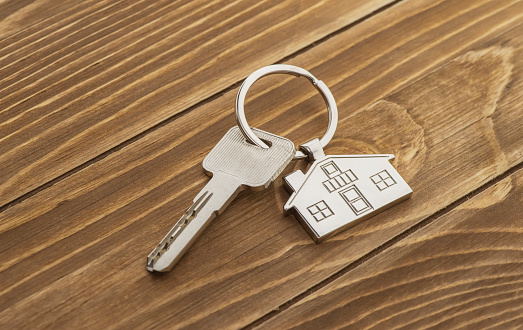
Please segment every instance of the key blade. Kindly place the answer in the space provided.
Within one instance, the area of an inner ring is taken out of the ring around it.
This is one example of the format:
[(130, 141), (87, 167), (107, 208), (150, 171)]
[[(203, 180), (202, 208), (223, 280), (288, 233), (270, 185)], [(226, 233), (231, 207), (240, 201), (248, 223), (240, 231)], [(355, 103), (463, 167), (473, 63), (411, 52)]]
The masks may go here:
[(239, 192), (245, 187), (253, 189), (260, 189), (269, 186), (293, 158), (295, 153), (294, 144), (289, 140), (257, 129), (253, 130), (260, 138), (267, 141), (270, 148), (264, 149), (248, 143), (238, 127), (231, 128), (207, 156), (204, 160), (203, 167), (208, 173), (212, 173), (213, 177), (201, 192), (196, 197), (193, 204), (147, 258), (147, 270), (161, 272), (170, 270), (189, 248), (216, 215), (222, 212)]
[(206, 204), (212, 196), (212, 193), (210, 193), (205, 189), (195, 200), (195, 201), (191, 206), (177, 222), (175, 225), (158, 245), (149, 255), (147, 258), (147, 264), (146, 268), (151, 272), (155, 270), (154, 267), (156, 262), (171, 245), (174, 240), (176, 239), (183, 229), (199, 212)]
[(178, 261), (210, 223), (215, 218), (217, 214), (221, 213), (242, 189), (242, 184), (236, 178), (224, 175), (215, 175), (195, 198), (193, 204), (180, 219), (148, 257), (146, 269), (150, 271), (163, 272), (169, 271)]

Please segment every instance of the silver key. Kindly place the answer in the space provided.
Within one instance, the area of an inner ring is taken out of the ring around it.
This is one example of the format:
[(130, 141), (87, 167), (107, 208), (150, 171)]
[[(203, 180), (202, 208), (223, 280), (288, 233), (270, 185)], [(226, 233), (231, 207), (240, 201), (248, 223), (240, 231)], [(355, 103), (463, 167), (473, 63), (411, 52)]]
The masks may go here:
[(211, 151), (203, 161), (203, 166), (205, 170), (212, 178), (194, 200), (194, 203), (185, 213), (160, 243), (147, 258), (147, 270), (160, 272), (169, 271), (188, 249), (209, 224), (216, 215), (221, 213), (243, 188), (266, 188), (273, 182), (293, 158), (296, 151), (293, 143), (289, 140), (260, 130), (255, 130), (257, 136), (269, 144), (271, 148), (265, 149), (248, 143), (238, 127), (232, 127)]

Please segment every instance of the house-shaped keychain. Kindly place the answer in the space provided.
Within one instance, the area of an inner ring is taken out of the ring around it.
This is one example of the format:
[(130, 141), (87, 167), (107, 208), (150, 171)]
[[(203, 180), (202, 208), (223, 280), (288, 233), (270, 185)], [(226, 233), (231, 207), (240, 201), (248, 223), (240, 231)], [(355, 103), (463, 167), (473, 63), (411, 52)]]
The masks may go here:
[(314, 162), (305, 174), (299, 170), (284, 177), (285, 186), (291, 195), (284, 207), (285, 211), (293, 213), (316, 243), (320, 243), (329, 237), (410, 197), (413, 191), (390, 163), (394, 156), (389, 154), (359, 155), (333, 155), (325, 156), (321, 150), (315, 152)]
[(316, 138), (300, 146), (294, 157), (295, 159), (307, 157), (308, 161), (314, 161), (306, 174), (299, 170), (283, 178), (291, 195), (284, 208), (288, 213), (292, 211), (313, 239), (318, 243), (340, 231), (389, 207), (407, 198), (412, 194), (412, 190), (389, 162), (395, 156), (391, 155), (361, 155), (325, 156), (323, 149), (332, 138), (337, 126), (338, 115), (337, 106), (333, 96), (326, 84), (302, 68), (284, 64), (275, 64), (255, 71), (244, 81), (238, 92), (236, 103), (236, 114), (239, 127), (247, 141), (261, 148), (267, 149), (271, 147), (255, 135), (246, 120), (244, 110), (244, 103), (247, 91), (257, 79), (270, 74), (284, 73), (306, 77), (321, 94), (327, 106), (329, 117), (328, 127), (321, 140)]

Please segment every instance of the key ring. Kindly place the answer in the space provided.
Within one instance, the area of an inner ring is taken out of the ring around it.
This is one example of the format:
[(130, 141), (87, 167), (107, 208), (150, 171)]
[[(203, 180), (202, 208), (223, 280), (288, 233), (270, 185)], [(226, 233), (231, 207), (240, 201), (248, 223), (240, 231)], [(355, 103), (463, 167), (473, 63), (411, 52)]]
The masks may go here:
[[(333, 95), (323, 81), (317, 79), (309, 72), (297, 66), (282, 64), (274, 64), (257, 70), (247, 77), (239, 89), (236, 100), (236, 115), (238, 124), (241, 131), (248, 141), (262, 148), (268, 149), (270, 147), (256, 136), (248, 124), (245, 116), (244, 107), (245, 100), (248, 89), (261, 77), (273, 74), (290, 74), (298, 77), (303, 76), (310, 80), (314, 86), (321, 94), (328, 109), (329, 119), (328, 127), (323, 137), (319, 140), (322, 148), (328, 144), (334, 135), (337, 126), (338, 116), (337, 107)], [(297, 149), (294, 159), (306, 158), (308, 156), (302, 151)]]

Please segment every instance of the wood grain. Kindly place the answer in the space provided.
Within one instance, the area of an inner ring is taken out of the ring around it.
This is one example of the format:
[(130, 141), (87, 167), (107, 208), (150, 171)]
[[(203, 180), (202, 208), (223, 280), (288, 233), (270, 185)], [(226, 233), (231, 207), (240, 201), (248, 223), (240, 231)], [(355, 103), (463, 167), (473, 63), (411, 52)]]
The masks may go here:
[(513, 329), (523, 326), (523, 169), (513, 174), (406, 238), (372, 259), (347, 273), (261, 325), (262, 329), (312, 329), (325, 328), (364, 329), (418, 329), (431, 327), (441, 329)]
[(32, 26), (40, 22), (40, 26), (44, 21), (47, 26), (54, 24), (67, 17), (72, 18), (78, 13), (89, 7), (96, 7), (96, 3), (106, 2), (104, 1), (80, 1), (66, 0), (62, 1), (44, 0), (5, 0), (0, 3), (0, 35), (2, 46), (13, 40), (30, 35), (39, 29)]
[(59, 21), (45, 20), (34, 25), (29, 33), (21, 33), (0, 42), (0, 205), (7, 203), (76, 167), (237, 82), (259, 67), (274, 63), (393, 1), (391, 0), (324, 1), (306, 0), (286, 0), (242, 1), (208, 0), (184, 1), (162, 0), (154, 1), (101, 1)]
[[(210, 227), (169, 275), (152, 276), (144, 270), (145, 258), (206, 181), (200, 162), (213, 145), (233, 123), (234, 90), (169, 123), (0, 214), (1, 267), (0, 272), (0, 321), (11, 327), (150, 327), (235, 328), (250, 324), (445, 207), (520, 163), (522, 152), (522, 50), (521, 1), (406, 1), (356, 26), (289, 61), (309, 69), (332, 88), (340, 109), (340, 121), (336, 138), (325, 151), (332, 154), (361, 153), (394, 153), (396, 166), (416, 192), (412, 199), (322, 244), (316, 246), (293, 217), (284, 218), (281, 209), (288, 196), (279, 182), (263, 192), (243, 193)], [(249, 96), (248, 117), (253, 126), (291, 137), (297, 144), (323, 132), (326, 118), (321, 99), (305, 81), (270, 76), (255, 86)], [(296, 163), (293, 168), (304, 167), (304, 163)]]

